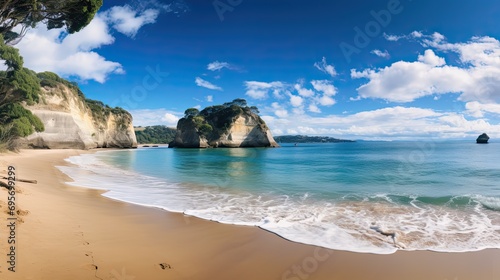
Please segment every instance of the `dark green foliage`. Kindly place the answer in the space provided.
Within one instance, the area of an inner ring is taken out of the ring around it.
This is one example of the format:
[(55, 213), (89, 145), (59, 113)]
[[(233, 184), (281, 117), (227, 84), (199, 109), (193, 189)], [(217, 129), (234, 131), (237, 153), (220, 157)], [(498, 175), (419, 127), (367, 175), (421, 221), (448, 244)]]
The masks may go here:
[(46, 71), (45, 72), (41, 72), (37, 74), (38, 78), (42, 81), (52, 81), (60, 83), (64, 83), (65, 81), (65, 80), (61, 78), (56, 74), (52, 72)]
[[(200, 114), (202, 116), (206, 119), (207, 122), (212, 123), (214, 127), (221, 128), (225, 131), (225, 130), (229, 129), (230, 125), (236, 117), (240, 115), (244, 112), (245, 108), (235, 104), (234, 102), (229, 102), (222, 105), (208, 107), (201, 111)], [(242, 104), (246, 104), (246, 100), (245, 103), (239, 103)]]
[(76, 82), (70, 82), (62, 78), (61, 78), (56, 74), (55, 73), (46, 71), (47, 72), (42, 72), (37, 74), (37, 76), (40, 80), (40, 85), (43, 87), (56, 88), (59, 84), (63, 84), (69, 88), (77, 92), (78, 96), (82, 98), (82, 99), (86, 99), (83, 93)]
[(28, 110), (18, 103), (10, 103), (0, 107), (0, 123), (4, 124), (8, 124), (12, 125), (12, 135), (16, 137), (25, 137), (31, 134), (35, 131), (40, 132), (44, 130), (44, 126), (40, 119), (34, 115)]
[(207, 123), (203, 123), (198, 129), (200, 134), (206, 138), (212, 133), (213, 129), (213, 127), (209, 124)]
[(259, 109), (255, 106), (251, 106), (250, 109), (251, 112), (255, 114), (259, 114), (260, 113)]
[(231, 102), (224, 103), (223, 106), (228, 107), (230, 107), (234, 105), (240, 107), (247, 107), (247, 101), (244, 99), (239, 98), (235, 99)]
[[(49, 29), (66, 27), (69, 33), (77, 32), (90, 23), (96, 13), (102, 5), (103, 0), (3, 0), (0, 5), (0, 35), (4, 35), (5, 42), (11, 42), (19, 39), (28, 27), (35, 27), (37, 23), (41, 22), (46, 23)], [(17, 25), (21, 27), (19, 33), (14, 29)]]
[(192, 118), (193, 122), (195, 123), (197, 127), (200, 127), (205, 121), (205, 120), (204, 116), (195, 116), (197, 117)]
[(100, 101), (89, 99), (85, 99), (85, 102), (91, 111), (94, 119), (99, 122), (105, 122), (110, 114), (115, 114), (119, 119), (116, 120), (119, 128), (124, 129), (128, 128), (128, 123), (132, 122), (132, 117), (129, 112), (119, 107), (112, 108)]
[(275, 136), (274, 138), (276, 142), (287, 143), (331, 143), (350, 142), (354, 142), (356, 141), (339, 139), (323, 136), (315, 136), (293, 135), (286, 135), (284, 136)]
[(0, 34), (0, 56), (4, 61), (5, 59), (5, 64), (7, 67), (7, 71), (17, 71), (23, 68), (23, 59), (20, 55), (18, 49), (15, 48), (11, 46), (6, 45), (4, 42), (3, 37), (2, 38)]
[[(55, 4), (51, 7), (54, 15), (50, 16), (47, 23), (48, 29), (56, 28), (67, 27), (69, 33), (74, 33), (79, 31), (89, 24), (92, 19), (104, 2), (101, 0), (83, 0), (61, 1), (52, 0), (46, 2), (51, 2)], [(63, 6), (61, 2), (66, 3)]]
[(90, 109), (95, 120), (100, 122), (104, 122), (107, 118), (109, 116), (110, 110), (109, 106), (106, 106), (103, 102), (89, 99), (85, 99), (85, 102)]
[[(231, 102), (224, 103), (223, 105), (210, 106), (200, 111), (194, 108), (186, 110), (184, 119), (181, 119), (182, 122), (191, 121), (194, 126), (197, 130), (199, 135), (205, 138), (205, 139), (218, 138), (229, 129), (231, 125), (237, 117), (245, 113), (248, 114), (255, 114), (259, 111), (256, 106), (248, 107), (246, 99), (236, 99)], [(260, 118), (258, 119), (263, 123), (264, 123)]]
[(14, 71), (9, 86), (13, 91), (13, 96), (18, 96), (21, 100), (26, 101), (28, 105), (32, 105), (39, 101), (40, 87), (40, 82), (35, 73), (27, 68), (23, 68), (18, 71)]
[(167, 144), (174, 140), (176, 132), (176, 129), (170, 128), (163, 126), (150, 126), (152, 127), (147, 127), (143, 130), (136, 130), (135, 132), (138, 144)]
[(4, 43), (3, 38), (0, 33), (0, 59), (4, 60), (7, 67), (7, 71), (0, 73), (0, 105), (15, 102), (27, 101), (28, 105), (38, 101), (40, 90), (40, 85), (39, 80), (34, 72), (28, 69), (23, 67), (23, 59), (19, 54), (18, 50)]
[(190, 108), (185, 111), (185, 118), (192, 117), (194, 117), (198, 115), (199, 114), (199, 110), (195, 108)]
[(0, 131), (2, 135), (0, 142), (1, 149), (7, 148), (11, 149), (16, 138), (21, 137), (25, 137), (31, 134), (35, 131), (40, 132), (44, 130), (44, 126), (40, 119), (24, 108), (21, 104), (25, 101), (29, 106), (39, 101), (40, 87), (40, 82), (35, 72), (23, 67), (23, 59), (19, 54), (18, 50), (5, 44), (2, 36), (0, 33), (0, 59), (4, 60), (8, 70), (0, 72)]
[(3, 152), (7, 150), (15, 150), (14, 144), (15, 140), (15, 138), (12, 132), (12, 124), (5, 126), (0, 125), (0, 152)]

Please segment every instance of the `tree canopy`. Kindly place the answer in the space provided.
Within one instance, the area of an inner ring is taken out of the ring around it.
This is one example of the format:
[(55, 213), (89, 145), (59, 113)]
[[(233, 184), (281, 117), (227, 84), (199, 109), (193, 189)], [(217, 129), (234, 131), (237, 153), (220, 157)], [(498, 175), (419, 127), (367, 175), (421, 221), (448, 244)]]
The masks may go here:
[(0, 149), (8, 140), (9, 142), (17, 137), (24, 137), (29, 135), (36, 131), (43, 131), (44, 127), (42, 122), (28, 110), (21, 105), (21, 101), (30, 104), (38, 101), (40, 90), (40, 82), (35, 72), (23, 67), (23, 59), (19, 54), (18, 50), (5, 44), (2, 36), (0, 33), (0, 60), (4, 60), (7, 67), (7, 71), (0, 71)]
[[(103, 0), (2, 0), (0, 3), (0, 34), (4, 36), (5, 42), (11, 42), (20, 38), (28, 28), (35, 27), (37, 23), (41, 22), (46, 24), (49, 29), (66, 27), (68, 33), (74, 33), (79, 31), (90, 23), (97, 12), (103, 4)], [(16, 26), (22, 27), (20, 32), (13, 31)]]
[(196, 108), (190, 108), (185, 111), (185, 118), (192, 117), (194, 117), (198, 115), (199, 114), (199, 110)]
[(140, 144), (167, 144), (174, 140), (176, 133), (176, 129), (163, 126), (150, 126), (152, 127), (147, 127), (142, 130), (136, 129), (135, 134), (136, 134), (137, 142)]
[(30, 104), (37, 101), (40, 91), (40, 85), (39, 80), (35, 73), (35, 72), (23, 67), (23, 59), (19, 54), (18, 50), (4, 43), (2, 35), (0, 33), (0, 59), (5, 60), (5, 64), (7, 67), (7, 71), (0, 73), (0, 106), (9, 103), (20, 101), (25, 101)]

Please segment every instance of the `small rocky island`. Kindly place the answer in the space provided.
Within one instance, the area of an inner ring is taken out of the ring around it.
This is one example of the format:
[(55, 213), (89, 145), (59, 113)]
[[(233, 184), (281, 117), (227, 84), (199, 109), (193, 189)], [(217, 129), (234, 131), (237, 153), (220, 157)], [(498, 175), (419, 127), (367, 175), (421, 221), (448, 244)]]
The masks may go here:
[(484, 133), (480, 135), (476, 140), (477, 143), (480, 144), (487, 144), (490, 138), (486, 133)]
[(259, 111), (255, 106), (249, 107), (245, 99), (236, 99), (231, 102), (225, 103), (221, 105), (207, 107), (201, 111), (195, 108), (186, 109), (184, 118), (180, 119), (177, 126), (177, 132), (174, 140), (168, 144), (170, 148), (209, 148), (226, 147), (230, 148), (251, 147), (279, 147), (266, 124), (258, 115)]

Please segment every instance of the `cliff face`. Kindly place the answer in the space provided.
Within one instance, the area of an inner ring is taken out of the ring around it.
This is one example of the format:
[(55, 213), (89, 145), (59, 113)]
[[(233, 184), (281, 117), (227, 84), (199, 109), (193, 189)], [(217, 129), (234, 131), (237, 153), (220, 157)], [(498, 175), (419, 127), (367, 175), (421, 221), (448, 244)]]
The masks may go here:
[(40, 118), (44, 125), (45, 129), (43, 132), (35, 133), (25, 138), (25, 145), (30, 147), (37, 148), (62, 149), (67, 148), (87, 149), (98, 148), (132, 148), (137, 147), (137, 142), (133, 127), (131, 114), (123, 110), (107, 108), (98, 104), (91, 107), (75, 89), (71, 88), (64, 84), (58, 83), (57, 85), (49, 87), (42, 87), (42, 91), (39, 103), (31, 106), (26, 106), (32, 113)]
[(181, 148), (206, 148), (210, 147), (206, 138), (201, 136), (194, 122), (187, 118), (183, 118), (179, 120), (177, 127), (177, 132), (175, 138), (169, 145), (170, 148), (178, 147)]
[(269, 129), (265, 123), (258, 115), (254, 113), (247, 107), (233, 106), (219, 106), (210, 107), (202, 111), (196, 116), (191, 115), (179, 120), (175, 140), (169, 144), (169, 147), (196, 148), (221, 147), (239, 148), (240, 147), (278, 147)]
[(263, 120), (258, 116), (250, 114), (242, 114), (235, 119), (230, 129), (217, 140), (210, 142), (211, 146), (228, 147), (278, 147), (279, 145), (275, 141), (270, 131)]

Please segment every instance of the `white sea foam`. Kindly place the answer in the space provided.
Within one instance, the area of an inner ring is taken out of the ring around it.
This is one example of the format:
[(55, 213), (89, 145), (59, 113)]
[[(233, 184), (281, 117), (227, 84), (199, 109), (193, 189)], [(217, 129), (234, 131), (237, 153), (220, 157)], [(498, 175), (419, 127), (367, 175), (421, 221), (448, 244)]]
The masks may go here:
[(472, 197), (487, 208), (496, 211), (500, 211), (500, 198), (494, 197), (488, 197), (477, 195), (476, 195)]
[(437, 206), (420, 202), (417, 197), (409, 197), (411, 202), (405, 205), (396, 203), (389, 195), (381, 194), (356, 200), (349, 197), (335, 201), (317, 199), (307, 193), (299, 197), (295, 197), (268, 193), (254, 194), (246, 192), (200, 185), (174, 184), (160, 178), (146, 176), (113, 167), (101, 162), (96, 155), (80, 155), (66, 160), (74, 165), (58, 167), (73, 179), (72, 185), (109, 190), (103, 195), (113, 199), (142, 205), (158, 207), (174, 212), (179, 212), (209, 220), (225, 223), (260, 227), (292, 241), (335, 249), (366, 253), (389, 254), (399, 249), (410, 250), (430, 250), (446, 252), (456, 252), (473, 251), (489, 248), (500, 248), (500, 210), (500, 198), (469, 195), (470, 204), (457, 207)]

